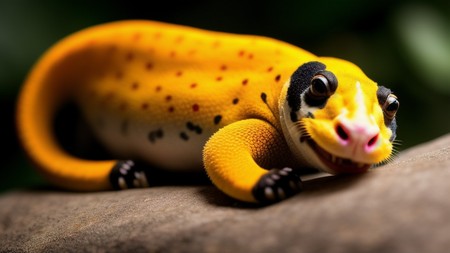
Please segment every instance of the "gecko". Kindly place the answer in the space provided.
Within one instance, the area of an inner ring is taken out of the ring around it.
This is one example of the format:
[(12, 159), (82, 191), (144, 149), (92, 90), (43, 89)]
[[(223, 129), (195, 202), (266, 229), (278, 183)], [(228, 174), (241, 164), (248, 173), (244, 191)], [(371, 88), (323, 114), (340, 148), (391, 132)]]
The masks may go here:
[[(302, 191), (301, 172), (307, 167), (331, 174), (362, 173), (376, 165), (390, 160), (394, 151), (397, 125), (395, 116), (399, 106), (398, 99), (391, 90), (374, 82), (356, 65), (348, 61), (331, 57), (320, 57), (291, 44), (271, 38), (253, 35), (239, 35), (153, 21), (129, 20), (103, 24), (87, 28), (66, 37), (47, 50), (30, 71), (19, 94), (17, 112), (18, 132), (23, 148), (33, 164), (48, 181), (57, 186), (74, 191), (98, 191), (152, 186), (152, 166), (171, 171), (194, 171), (204, 169), (214, 185), (227, 195), (240, 201), (271, 204), (290, 197)], [(98, 141), (113, 155), (114, 159), (92, 160), (78, 157), (62, 148), (54, 133), (53, 122), (57, 110), (67, 101), (74, 101)]]

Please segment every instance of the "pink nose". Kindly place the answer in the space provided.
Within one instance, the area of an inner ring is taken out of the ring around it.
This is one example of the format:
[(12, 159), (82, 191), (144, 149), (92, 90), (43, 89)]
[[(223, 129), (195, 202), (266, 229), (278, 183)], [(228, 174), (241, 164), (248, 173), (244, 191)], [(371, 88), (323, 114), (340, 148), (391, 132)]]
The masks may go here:
[(372, 152), (377, 145), (379, 136), (379, 131), (378, 127), (371, 125), (364, 124), (360, 124), (356, 122), (342, 120), (336, 125), (335, 130), (337, 135), (340, 143), (343, 147), (351, 149), (353, 153), (368, 153)]

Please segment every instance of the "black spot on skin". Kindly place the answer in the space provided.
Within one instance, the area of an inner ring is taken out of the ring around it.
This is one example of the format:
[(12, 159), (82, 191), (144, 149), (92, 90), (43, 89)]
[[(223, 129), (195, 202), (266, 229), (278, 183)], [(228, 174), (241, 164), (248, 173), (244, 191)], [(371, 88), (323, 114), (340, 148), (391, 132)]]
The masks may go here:
[(190, 140), (189, 139), (189, 137), (185, 132), (181, 132), (180, 134), (180, 138), (186, 141)]
[(291, 77), (290, 84), (288, 88), (287, 94), (287, 98), (288, 104), (293, 111), (299, 111), (301, 104), (301, 94), (309, 87), (311, 79), (313, 78), (316, 73), (322, 70), (325, 70), (326, 66), (319, 62), (308, 62), (299, 67), (293, 74)]
[(156, 132), (156, 137), (158, 138), (162, 138), (163, 137), (163, 133), (162, 129), (158, 129)]
[(220, 115), (216, 115), (214, 118), (214, 123), (215, 125), (219, 124), (222, 118), (222, 116)]
[(276, 82), (279, 82), (281, 78), (281, 75), (280, 74), (276, 76), (275, 79)]
[(261, 98), (264, 103), (267, 103), (267, 97), (266, 93), (262, 92), (264, 93), (261, 93)]
[(163, 138), (164, 134), (162, 129), (157, 129), (153, 131), (150, 131), (148, 135), (148, 139), (151, 143), (155, 143), (157, 140), (158, 139), (159, 139)]
[(383, 106), (386, 101), (387, 97), (392, 93), (391, 90), (383, 86), (378, 86), (377, 93), (377, 98), (380, 106)]
[(307, 115), (308, 118), (310, 118), (314, 119), (315, 118), (314, 114), (313, 114), (310, 112), (308, 112)]
[(197, 134), (201, 134), (202, 132), (202, 128), (198, 125), (196, 125), (191, 122), (187, 122), (186, 125), (186, 126), (188, 129), (188, 130), (196, 132)]
[(194, 131), (195, 127), (193, 123), (191, 122), (187, 122), (186, 126), (187, 126), (188, 129), (192, 131), (193, 129)]
[(234, 105), (238, 104), (239, 100), (240, 99), (236, 98), (235, 99), (234, 98), (232, 102)]

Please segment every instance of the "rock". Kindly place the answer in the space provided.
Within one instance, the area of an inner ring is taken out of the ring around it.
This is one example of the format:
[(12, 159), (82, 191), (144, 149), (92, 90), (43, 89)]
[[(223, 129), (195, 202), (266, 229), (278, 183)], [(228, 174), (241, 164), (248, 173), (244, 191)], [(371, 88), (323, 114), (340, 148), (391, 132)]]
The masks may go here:
[(359, 176), (318, 177), (305, 182), (305, 192), (273, 206), (261, 207), (240, 203), (229, 198), (210, 185), (182, 186), (159, 186), (153, 188), (115, 192), (83, 193), (64, 192), (55, 190), (29, 190), (10, 192), (0, 196), (0, 252), (229, 252), (429, 252), (446, 252), (450, 247), (450, 147), (450, 134), (436, 140), (402, 152), (392, 163), (379, 167)]

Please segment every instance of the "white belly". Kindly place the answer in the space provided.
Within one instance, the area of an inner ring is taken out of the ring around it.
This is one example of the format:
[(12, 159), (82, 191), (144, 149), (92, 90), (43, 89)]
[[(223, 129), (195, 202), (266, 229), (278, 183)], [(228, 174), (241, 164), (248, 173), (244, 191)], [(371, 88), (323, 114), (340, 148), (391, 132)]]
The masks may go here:
[(149, 165), (171, 170), (203, 170), (202, 155), (203, 146), (212, 134), (204, 131), (200, 135), (194, 131), (190, 131), (183, 126), (161, 126), (156, 125), (144, 126), (109, 115), (104, 115), (95, 123), (90, 120), (94, 133), (99, 140), (109, 151), (120, 159), (138, 159), (149, 163)]

